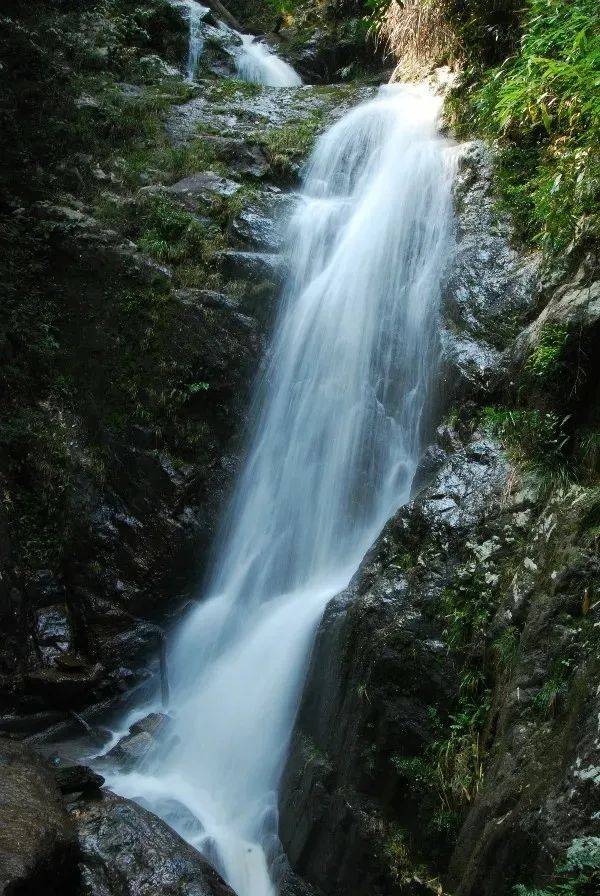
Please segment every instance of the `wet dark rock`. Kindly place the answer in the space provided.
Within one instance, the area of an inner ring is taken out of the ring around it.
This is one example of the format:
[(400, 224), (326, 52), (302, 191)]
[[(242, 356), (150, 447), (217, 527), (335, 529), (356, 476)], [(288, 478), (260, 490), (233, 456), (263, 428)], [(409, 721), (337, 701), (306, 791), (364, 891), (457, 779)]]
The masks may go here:
[(167, 893), (176, 896), (233, 896), (233, 892), (199, 854), (160, 819), (134, 803), (104, 791), (99, 800), (75, 804), (71, 812), (78, 834), (81, 857), (82, 892), (87, 896), (161, 896)]
[(578, 334), (579, 350), (588, 349), (588, 344), (595, 342), (597, 332), (600, 327), (600, 283), (593, 263), (589, 260), (583, 262), (575, 274), (550, 292), (547, 302), (541, 312), (530, 325), (520, 333), (510, 353), (512, 363), (516, 369), (526, 361), (532, 350), (536, 347), (545, 328), (549, 326), (557, 326)]
[(51, 896), (75, 896), (78, 884), (77, 847), (75, 832), (60, 795), (51, 766), (19, 743), (0, 741), (0, 892), (8, 894), (47, 894)]
[(278, 891), (281, 896), (321, 896), (321, 892), (298, 875), (294, 874), (290, 867), (286, 864), (285, 870), (277, 878)]
[(65, 604), (61, 604), (42, 607), (34, 613), (34, 635), (37, 647), (45, 663), (49, 664), (57, 661), (66, 654), (69, 649), (72, 635)]
[(130, 728), (131, 734), (136, 735), (140, 733), (146, 733), (155, 738), (169, 723), (170, 717), (164, 713), (154, 712), (132, 724)]
[(53, 667), (40, 668), (27, 673), (25, 682), (28, 690), (32, 695), (40, 697), (45, 705), (67, 709), (83, 707), (89, 700), (89, 696), (95, 685), (99, 683), (104, 667), (99, 663), (91, 665), (87, 663), (80, 668), (68, 669)]
[[(464, 445), (455, 433), (442, 438), (450, 450), (437, 446), (417, 497), (389, 522), (363, 562), (348, 589), (329, 604), (319, 629), (280, 795), (280, 834), (294, 871), (327, 893), (371, 894), (389, 892), (395, 885), (387, 844), (399, 828), (406, 832), (414, 850), (413, 867), (418, 867), (420, 858), (444, 849), (427, 840), (427, 804), (394, 769), (394, 758), (419, 756), (435, 736), (431, 710), (443, 719), (452, 707), (457, 687), (457, 668), (443, 641), (443, 621), (439, 606), (443, 590), (450, 581), (469, 536), (491, 516), (500, 512), (499, 500), (510, 472), (496, 444), (477, 436)], [(412, 882), (416, 892), (425, 885)]]
[(55, 769), (55, 779), (62, 794), (70, 794), (80, 792), (87, 794), (99, 790), (104, 783), (104, 778), (85, 765), (73, 765), (69, 766), (65, 765)]
[(539, 283), (540, 257), (533, 255), (525, 258), (513, 248), (513, 230), (509, 220), (498, 213), (493, 184), (492, 151), (482, 142), (474, 141), (459, 147), (454, 192), (456, 227), (456, 247), (442, 299), (444, 326), (441, 337), (442, 361), (446, 393), (451, 392), (458, 396), (471, 395), (491, 390), (505, 373), (506, 363), (502, 353), (512, 342), (536, 306)]
[(17, 739), (21, 739), (48, 730), (52, 725), (63, 722), (66, 716), (66, 712), (56, 710), (31, 713), (26, 715), (16, 714), (6, 714), (0, 717), (0, 736), (16, 737)]
[(131, 726), (127, 735), (120, 739), (118, 743), (106, 755), (106, 759), (125, 769), (140, 765), (146, 759), (158, 745), (158, 739), (168, 728), (171, 719), (164, 713), (153, 713), (135, 723)]
[(237, 250), (226, 250), (216, 254), (222, 265), (224, 274), (232, 279), (265, 279), (276, 282), (281, 268), (281, 258), (278, 254), (263, 252), (252, 252)]
[(515, 328), (534, 309), (538, 284), (540, 260), (538, 256), (524, 257), (511, 246), (512, 228), (508, 219), (498, 215), (493, 184), (493, 159), (490, 149), (482, 142), (474, 141), (459, 147), (458, 167), (454, 187), (454, 194), (457, 219), (457, 240), (455, 258), (446, 293), (447, 308), (453, 321), (472, 335), (500, 347), (516, 334), (509, 327)]
[(129, 735), (124, 738), (107, 754), (107, 758), (111, 760), (124, 769), (139, 765), (148, 756), (155, 746), (155, 741), (149, 733), (143, 731), (134, 735)]
[(241, 188), (240, 184), (230, 179), (211, 172), (191, 174), (163, 191), (182, 201), (186, 208), (193, 211), (206, 206), (214, 205), (220, 201), (228, 199), (235, 195)]
[(28, 581), (26, 590), (28, 599), (36, 606), (41, 607), (59, 603), (65, 600), (65, 589), (64, 585), (56, 575), (50, 570), (39, 570)]
[(281, 250), (284, 230), (283, 216), (286, 209), (290, 204), (289, 198), (284, 195), (278, 197), (268, 197), (263, 204), (247, 207), (231, 222), (228, 233), (233, 244), (238, 246), (242, 249), (275, 253)]
[(135, 243), (123, 239), (114, 231), (105, 227), (88, 213), (70, 205), (58, 205), (45, 201), (32, 206), (31, 215), (43, 222), (50, 244), (59, 255), (72, 259), (75, 264), (87, 267), (102, 266), (105, 275), (128, 275), (149, 286), (169, 286), (171, 273), (168, 268), (139, 251)]
[(381, 72), (382, 62), (381, 55), (370, 41), (366, 40), (361, 24), (364, 13), (359, 3), (347, 2), (337, 2), (325, 4), (306, 4), (295, 17), (292, 27), (279, 29), (281, 51), (309, 83), (338, 83), (360, 72), (364, 75), (365, 70), (377, 71), (379, 83), (385, 83), (390, 77)]
[[(598, 573), (598, 557), (590, 541), (581, 540), (581, 513), (585, 514), (585, 488), (558, 489), (548, 501), (534, 480), (522, 480), (506, 461), (496, 442), (468, 427), (469, 408), (458, 422), (439, 427), (436, 444), (426, 454), (414, 500), (390, 521), (367, 556), (349, 588), (329, 605), (319, 629), (280, 796), (281, 837), (295, 872), (327, 893), (371, 894), (394, 891), (394, 870), (390, 863), (390, 847), (399, 830), (404, 844), (408, 892), (427, 892), (426, 881), (446, 873), (448, 890), (464, 896), (509, 896), (517, 882), (530, 880), (542, 886), (575, 837), (593, 835), (599, 809), (598, 655), (593, 634), (598, 608), (586, 619), (581, 605)], [(490, 704), (480, 742), (483, 749), (483, 781), (477, 793), (455, 810), (458, 835), (431, 829), (440, 798), (396, 763), (424, 756), (441, 729), (429, 727), (432, 710), (443, 730), (457, 703), (459, 674), (464, 675), (465, 661), (485, 674)], [(459, 587), (489, 610), (489, 621), (477, 627), (463, 652), (455, 653), (444, 634), (445, 595), (454, 595)], [(513, 653), (504, 667), (489, 664), (506, 637)], [(559, 685), (552, 682), (566, 661), (569, 670)]]
[(187, 288), (175, 291), (174, 295), (177, 300), (193, 306), (203, 306), (217, 310), (230, 311), (237, 311), (240, 307), (240, 303), (224, 294), (209, 290), (193, 289)]
[[(485, 784), (466, 815), (451, 862), (449, 884), (460, 896), (494, 896), (512, 893), (512, 884), (524, 879), (542, 885), (575, 838), (597, 833), (600, 745), (597, 738), (599, 657), (595, 643), (586, 636), (598, 623), (597, 614), (586, 620), (582, 612), (582, 596), (598, 574), (597, 552), (580, 537), (582, 490), (572, 486), (537, 506), (526, 493), (515, 496), (521, 507), (513, 518), (513, 533), (525, 533), (526, 543), (507, 593), (503, 594), (491, 628), (496, 636), (510, 625), (519, 627), (519, 649), (507, 680), (498, 682), (494, 695), (494, 721), (485, 772)], [(570, 670), (560, 684), (552, 685), (557, 670), (565, 661)]]
[(270, 172), (270, 164), (262, 148), (255, 143), (237, 138), (209, 135), (203, 137), (206, 144), (211, 147), (220, 160), (226, 163), (229, 169), (235, 174), (259, 179), (263, 178)]

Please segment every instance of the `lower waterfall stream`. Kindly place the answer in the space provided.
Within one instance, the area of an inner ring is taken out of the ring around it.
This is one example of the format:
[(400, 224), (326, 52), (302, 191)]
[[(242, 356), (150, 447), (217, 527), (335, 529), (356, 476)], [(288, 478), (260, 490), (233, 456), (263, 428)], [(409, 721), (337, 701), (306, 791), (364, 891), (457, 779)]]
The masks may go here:
[(376, 98), (348, 112), (319, 139), (305, 172), (302, 188), (287, 233), (287, 275), (273, 338), (256, 390), (246, 459), (223, 523), (206, 596), (181, 624), (170, 650), (172, 723), (160, 754), (140, 770), (108, 779), (110, 788), (154, 810), (203, 853), (240, 896), (269, 896), (275, 892), (274, 868), (281, 851), (277, 835), (277, 790), (293, 727), (314, 635), (328, 601), (346, 586), (384, 524), (409, 495), (420, 452), (423, 426), (437, 358), (437, 315), (443, 274), (451, 247), (452, 151), (436, 131), (440, 101), (418, 86), (384, 87)]

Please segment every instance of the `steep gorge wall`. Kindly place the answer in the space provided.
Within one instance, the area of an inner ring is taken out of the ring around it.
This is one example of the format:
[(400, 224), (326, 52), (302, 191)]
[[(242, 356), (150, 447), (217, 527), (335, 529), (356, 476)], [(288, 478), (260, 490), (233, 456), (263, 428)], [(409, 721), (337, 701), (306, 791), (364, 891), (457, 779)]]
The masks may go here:
[[(23, 734), (68, 718), (71, 710), (106, 701), (150, 674), (163, 624), (192, 595), (235, 464), (252, 375), (258, 364), (274, 286), (267, 204), (297, 177), (298, 163), (334, 106), (356, 101), (361, 88), (313, 94), (263, 134), (261, 98), (250, 89), (231, 92), (209, 72), (199, 94), (173, 70), (185, 59), (186, 23), (161, 2), (85, 7), (77, 2), (11, 3), (0, 21), (14, 56), (1, 74), (15, 73), (1, 97), (6, 150), (2, 167), (5, 317), (0, 467), (2, 471), (0, 620), (6, 635), (1, 650), (3, 730)], [(446, 290), (442, 334), (444, 422), (424, 457), (413, 501), (389, 523), (349, 587), (329, 608), (319, 633), (281, 795), (281, 835), (295, 871), (326, 894), (449, 892), (501, 896), (519, 882), (557, 883), (556, 868), (572, 846), (598, 835), (598, 448), (598, 264), (587, 238), (540, 271), (538, 255), (514, 248), (515, 235), (505, 215), (497, 215), (490, 154), (477, 142), (466, 147), (456, 187), (458, 254)], [(353, 36), (341, 57), (329, 54), (346, 20), (360, 17), (355, 4), (330, 4), (329, 27), (319, 33), (316, 11), (306, 4), (306, 29), (284, 37), (320, 78), (328, 79), (353, 62)], [(92, 841), (99, 825), (113, 853), (115, 820), (137, 825), (109, 801), (88, 813)], [(588, 869), (578, 893), (592, 894), (598, 878)], [(223, 136), (224, 121), (233, 114), (238, 134)]]
[(89, 5), (67, 0), (29, 6), (14, 0), (3, 11), (2, 168), (3, 317), (1, 335), (4, 353), (0, 463), (2, 474), (0, 619), (6, 636), (0, 649), (2, 730), (27, 734), (53, 723), (74, 727), (69, 713), (127, 696), (136, 684), (153, 687), (164, 632), (196, 595), (240, 453), (240, 439), (278, 283), (279, 230), (272, 222), (286, 213), (286, 195), (317, 132), (363, 94), (361, 84), (309, 89), (276, 103), (268, 92), (236, 80), (233, 35), (219, 34), (209, 23), (196, 86), (184, 81), (188, 44), (187, 6), (154, 0), (133, 5), (117, 0)]
[[(597, 425), (598, 258), (594, 230), (597, 212), (593, 162), (580, 169), (581, 198), (566, 173), (575, 141), (564, 118), (550, 116), (543, 135), (534, 108), (520, 108), (527, 89), (544, 84), (556, 102), (578, 107), (584, 99), (559, 80), (546, 80), (554, 55), (584, 69), (593, 57), (593, 10), (584, 2), (571, 8), (533, 2), (516, 11), (515, 4), (440, 4), (441, 11), (419, 1), (403, 4), (394, 23), (403, 73), (459, 60), (465, 68), (447, 101), (447, 116), (463, 136), (479, 131), (500, 139), (492, 153), (476, 143), (465, 146), (456, 184), (457, 250), (445, 291), (441, 337), (443, 422), (424, 456), (412, 502), (389, 523), (346, 592), (330, 605), (319, 631), (281, 793), (281, 835), (294, 869), (326, 893), (457, 893), (472, 896), (518, 893), (596, 893), (599, 872), (598, 675)], [(488, 47), (494, 16), (512, 18), (506, 44)], [(530, 63), (531, 85), (524, 71), (535, 43), (550, 59)], [(440, 15), (455, 16), (445, 37), (432, 31)], [(524, 27), (523, 50), (500, 70), (491, 68), (516, 48)], [(575, 20), (581, 23), (580, 45), (571, 48)], [(500, 105), (507, 117), (499, 134)], [(584, 192), (588, 217), (580, 217)], [(549, 200), (545, 183), (556, 185)]]
[(596, 430), (599, 411), (595, 354), (598, 334), (598, 266), (593, 253), (579, 253), (580, 265), (568, 276), (552, 277), (553, 263), (537, 254), (517, 249), (508, 217), (498, 212), (490, 151), (476, 143), (464, 147), (455, 188), (457, 245), (444, 296), (441, 339), (444, 420), (423, 458), (412, 502), (389, 523), (349, 587), (329, 607), (319, 631), (280, 797), (281, 835), (294, 869), (327, 894), (447, 892), (472, 896), (508, 896), (517, 884), (545, 886), (544, 892), (594, 893), (598, 883), (599, 754), (597, 677), (599, 653)]
[[(188, 86), (181, 75), (187, 54), (188, 28), (182, 10), (158, 0), (132, 6), (112, 0), (103, 4), (13, 2), (2, 11), (2, 245), (2, 423), (0, 427), (0, 466), (2, 475), (0, 621), (5, 635), (0, 651), (1, 701), (5, 730), (25, 733), (125, 691), (151, 673), (165, 625), (195, 593), (237, 461), (239, 441), (268, 322), (276, 277), (266, 264), (248, 272), (245, 252), (270, 248), (265, 209), (279, 179), (289, 177), (284, 153), (277, 159), (284, 172), (275, 171), (257, 139), (213, 139), (222, 122), (208, 119), (228, 98), (256, 129), (242, 103), (253, 93), (222, 95), (221, 79), (207, 68), (202, 89)], [(182, 136), (177, 112), (200, 93), (205, 125), (193, 120)]]

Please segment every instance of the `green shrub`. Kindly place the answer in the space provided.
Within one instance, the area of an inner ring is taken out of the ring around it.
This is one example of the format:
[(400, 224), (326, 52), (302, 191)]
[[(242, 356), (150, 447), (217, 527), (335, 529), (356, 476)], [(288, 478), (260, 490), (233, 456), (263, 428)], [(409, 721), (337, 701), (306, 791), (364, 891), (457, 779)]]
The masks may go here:
[(537, 693), (533, 701), (534, 708), (540, 713), (554, 715), (559, 711), (561, 701), (566, 696), (571, 678), (573, 673), (574, 661), (568, 658), (564, 658), (555, 662), (550, 669), (547, 680)]
[(221, 246), (222, 238), (218, 228), (201, 223), (191, 214), (164, 196), (159, 195), (150, 197), (142, 204), (139, 217), (140, 232), (137, 241), (141, 248), (160, 261), (179, 262), (192, 258), (197, 258), (202, 261), (208, 261), (212, 253)]
[(556, 867), (553, 882), (542, 889), (519, 884), (514, 889), (515, 896), (595, 896), (600, 890), (600, 837), (588, 836), (573, 840), (567, 852), (564, 862)]
[(542, 380), (547, 380), (559, 374), (563, 368), (563, 355), (568, 338), (568, 330), (564, 325), (556, 324), (545, 324), (541, 330), (540, 337), (536, 346), (526, 362), (525, 369), (532, 377)]
[(500, 142), (499, 175), (498, 182), (503, 200), (515, 214), (521, 235), (551, 255), (572, 246), (597, 240), (600, 235), (600, 159), (597, 152), (600, 133), (600, 8), (595, 0), (527, 0), (520, 50), (491, 71), (474, 64), (468, 68), (448, 107), (450, 116), (464, 133), (474, 129)]
[(570, 438), (565, 428), (570, 416), (561, 417), (552, 411), (545, 412), (535, 409), (508, 409), (507, 408), (484, 407), (482, 415), (484, 426), (498, 437), (512, 460), (520, 465), (538, 472), (543, 472), (555, 469), (565, 462), (564, 450)]
[(492, 648), (497, 666), (501, 671), (505, 670), (510, 672), (515, 662), (518, 655), (519, 641), (519, 634), (518, 629), (514, 626), (508, 626), (498, 637), (492, 644)]

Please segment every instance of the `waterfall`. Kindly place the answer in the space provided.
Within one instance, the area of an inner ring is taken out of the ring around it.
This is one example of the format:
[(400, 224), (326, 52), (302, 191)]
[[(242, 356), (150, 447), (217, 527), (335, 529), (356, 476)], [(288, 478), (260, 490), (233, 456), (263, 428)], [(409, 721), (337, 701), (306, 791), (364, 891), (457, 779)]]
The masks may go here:
[(289, 64), (280, 58), (263, 42), (250, 35), (242, 35), (222, 22), (212, 25), (205, 21), (211, 10), (194, 0), (187, 0), (186, 4), (189, 29), (188, 50), (186, 73), (189, 81), (194, 81), (207, 37), (226, 48), (230, 56), (240, 79), (255, 84), (273, 87), (296, 87), (302, 84), (301, 78)]
[(427, 397), (437, 364), (437, 313), (441, 281), (450, 246), (452, 154), (437, 133), (438, 100), (416, 87), (387, 87), (375, 99), (352, 110), (319, 139), (306, 171), (301, 194), (287, 234), (289, 270), (271, 346), (257, 387), (247, 458), (226, 515), (206, 596), (182, 624), (173, 642), (171, 658), (173, 725), (160, 755), (142, 770), (108, 780), (112, 788), (149, 806), (206, 855), (240, 896), (273, 896), (272, 870), (281, 850), (277, 836), (277, 789), (296, 714), (314, 635), (328, 600), (345, 587), (388, 518), (408, 499), (419, 455)]
[(193, 81), (195, 77), (199, 60), (201, 56), (204, 45), (204, 29), (203, 24), (205, 16), (210, 12), (209, 8), (201, 5), (193, 0), (188, 0), (188, 24), (189, 28), (188, 47), (188, 53), (186, 69), (187, 77), (189, 81)]
[(242, 47), (236, 58), (236, 67), (240, 78), (251, 83), (274, 87), (296, 87), (302, 84), (301, 78), (290, 65), (273, 53), (264, 43), (249, 35), (241, 35)]

